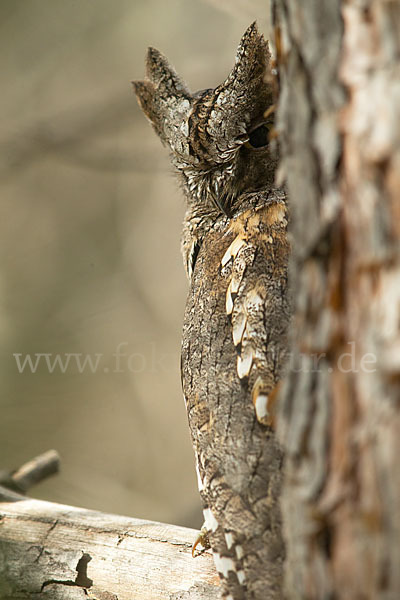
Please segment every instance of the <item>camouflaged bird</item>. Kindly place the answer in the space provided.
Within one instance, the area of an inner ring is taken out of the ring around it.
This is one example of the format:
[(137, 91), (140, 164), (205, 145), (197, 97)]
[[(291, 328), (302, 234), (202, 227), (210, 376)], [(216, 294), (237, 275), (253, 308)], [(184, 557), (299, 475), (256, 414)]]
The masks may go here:
[(287, 268), (289, 249), (287, 238), (287, 210), (284, 193), (274, 186), (278, 157), (270, 142), (274, 96), (268, 45), (253, 23), (241, 39), (233, 69), (223, 84), (216, 88), (191, 93), (160, 51), (150, 48), (147, 57), (146, 79), (133, 84), (140, 105), (164, 144), (169, 148), (172, 163), (181, 183), (187, 202), (182, 241), (183, 258), (190, 285), (184, 320), (182, 348), (182, 382), (192, 440), (195, 452), (199, 489), (203, 503), (205, 524), (225, 599), (282, 599), (282, 566), (284, 558), (279, 501), (282, 455), (273, 430), (274, 402), (286, 357), (289, 310), (287, 287)]

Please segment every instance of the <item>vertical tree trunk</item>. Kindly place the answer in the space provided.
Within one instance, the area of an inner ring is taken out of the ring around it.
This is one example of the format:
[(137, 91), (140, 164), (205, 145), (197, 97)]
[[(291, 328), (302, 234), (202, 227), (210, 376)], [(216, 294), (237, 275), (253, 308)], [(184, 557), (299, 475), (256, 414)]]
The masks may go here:
[(279, 429), (287, 454), (283, 509), (287, 547), (286, 586), (289, 599), (398, 600), (400, 592), (400, 383), (400, 0), (273, 0), (273, 18), (283, 47), (280, 60), (281, 92), (278, 121), (282, 142), (282, 169), (287, 181), (292, 213), (293, 253), (293, 280), (295, 304), (291, 368), (283, 388)]

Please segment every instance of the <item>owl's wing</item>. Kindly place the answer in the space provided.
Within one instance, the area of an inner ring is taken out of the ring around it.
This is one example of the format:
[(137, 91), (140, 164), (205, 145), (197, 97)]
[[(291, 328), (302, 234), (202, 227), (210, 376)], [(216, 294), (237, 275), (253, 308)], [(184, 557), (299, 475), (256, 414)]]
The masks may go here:
[(226, 269), (229, 282), (226, 293), (226, 311), (231, 320), (233, 342), (237, 352), (237, 374), (240, 380), (247, 381), (258, 421), (265, 425), (273, 425), (274, 417), (274, 404), (281, 371), (280, 367), (284, 362), (286, 357), (281, 354), (287, 349), (283, 339), (286, 335), (286, 330), (282, 321), (282, 314), (288, 313), (286, 296), (287, 278), (286, 270), (287, 252), (286, 228), (287, 223), (285, 206), (278, 204), (274, 223), (265, 221), (271, 219), (271, 209), (267, 213), (261, 209), (252, 214), (250, 219), (246, 213), (230, 227), (237, 234), (227, 249), (221, 261), (221, 270)]
[(182, 346), (182, 369), (183, 387), (192, 439), (196, 455), (199, 490), (203, 501), (205, 522), (225, 598), (281, 599), (281, 585), (283, 548), (279, 502), (281, 479), (282, 452), (271, 427), (265, 426), (272, 422), (272, 399), (284, 359), (287, 321), (286, 294), (288, 248), (286, 232), (286, 208), (275, 191), (269, 202), (264, 197), (247, 199), (249, 208), (220, 226), (217, 222), (201, 244), (191, 279), (191, 287), (185, 311)]

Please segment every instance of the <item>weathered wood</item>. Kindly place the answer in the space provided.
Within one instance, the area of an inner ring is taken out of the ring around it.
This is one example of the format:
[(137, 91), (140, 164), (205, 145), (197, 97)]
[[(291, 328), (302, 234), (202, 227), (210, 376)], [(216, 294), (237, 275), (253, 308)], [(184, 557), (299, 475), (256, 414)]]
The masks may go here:
[(26, 600), (47, 598), (53, 600), (78, 600), (90, 598), (94, 600), (162, 600), (214, 600), (219, 597), (219, 584), (211, 554), (207, 552), (194, 559), (191, 555), (191, 546), (198, 533), (191, 529), (108, 514), (23, 497), (0, 487), (0, 600)]

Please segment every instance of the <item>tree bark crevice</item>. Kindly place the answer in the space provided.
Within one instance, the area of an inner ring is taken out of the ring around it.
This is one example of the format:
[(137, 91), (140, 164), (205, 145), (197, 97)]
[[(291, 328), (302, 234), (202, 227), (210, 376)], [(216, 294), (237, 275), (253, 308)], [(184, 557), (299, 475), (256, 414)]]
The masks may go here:
[(400, 448), (400, 202), (400, 66), (400, 1), (312, 0), (275, 0), (273, 14), (284, 40), (280, 67), (281, 93), (278, 122), (282, 143), (282, 163), (287, 182), (292, 212), (294, 316), (292, 340), (292, 365), (283, 388), (278, 429), (286, 451), (286, 478), (282, 500), (287, 548), (286, 587), (289, 599), (392, 600), (400, 598), (400, 477), (396, 463)]

